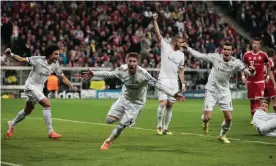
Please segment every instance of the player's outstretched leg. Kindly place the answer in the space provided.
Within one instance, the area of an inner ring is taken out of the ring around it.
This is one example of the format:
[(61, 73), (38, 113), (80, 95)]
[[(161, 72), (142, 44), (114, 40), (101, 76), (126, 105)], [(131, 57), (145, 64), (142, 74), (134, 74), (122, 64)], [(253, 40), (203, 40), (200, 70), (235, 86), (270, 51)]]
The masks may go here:
[(165, 134), (172, 135), (172, 134), (169, 130), (169, 125), (171, 121), (172, 117), (172, 107), (173, 103), (168, 102), (166, 108), (166, 113), (164, 119), (164, 123), (163, 134)]
[(25, 117), (31, 113), (34, 108), (34, 106), (32, 102), (26, 102), (25, 107), (25, 108), (18, 112), (17, 116), (11, 121), (8, 121), (8, 128), (6, 134), (7, 137), (10, 138), (12, 137), (13, 132), (15, 128), (16, 127), (14, 126), (20, 122), (25, 119)]
[(162, 135), (163, 134), (162, 131), (162, 125), (164, 113), (166, 105), (162, 103), (161, 105), (161, 102), (157, 110), (157, 122), (158, 120), (157, 129), (157, 133), (158, 135)]
[(219, 136), (219, 140), (223, 142), (224, 143), (230, 143), (230, 142), (226, 137), (227, 132), (229, 131), (232, 124), (232, 111), (224, 111), (224, 115), (225, 119), (222, 124), (221, 127), (220, 135)]
[(102, 144), (101, 149), (101, 150), (105, 150), (109, 149), (111, 144), (114, 140), (118, 138), (121, 133), (125, 128), (126, 127), (125, 125), (120, 123), (112, 132), (108, 139), (106, 139), (106, 141)]
[(50, 102), (48, 98), (41, 99), (39, 103), (43, 106), (43, 115), (45, 122), (46, 126), (47, 124), (48, 133), (48, 137), (50, 138), (57, 139), (61, 138), (61, 135), (55, 132), (52, 126), (51, 108), (51, 106)]

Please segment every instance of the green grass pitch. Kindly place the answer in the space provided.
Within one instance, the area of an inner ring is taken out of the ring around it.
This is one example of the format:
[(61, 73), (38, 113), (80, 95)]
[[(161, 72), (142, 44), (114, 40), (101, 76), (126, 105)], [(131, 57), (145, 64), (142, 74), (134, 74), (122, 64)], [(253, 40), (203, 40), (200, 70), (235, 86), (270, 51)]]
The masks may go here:
[(250, 121), (249, 104), (248, 100), (234, 100), (233, 124), (228, 136), (232, 144), (224, 144), (220, 142), (216, 138), (220, 130), (220, 126), (223, 120), (223, 115), (217, 107), (213, 113), (213, 117), (210, 124), (210, 131), (208, 136), (203, 136), (200, 117), (202, 113), (203, 104), (203, 100), (199, 99), (189, 99), (183, 103), (177, 103), (173, 110), (173, 117), (170, 128), (174, 135), (168, 135), (158, 136), (156, 133), (156, 110), (158, 106), (158, 100), (149, 100), (137, 120), (136, 125), (132, 128), (127, 128), (119, 138), (114, 142), (109, 150), (101, 152), (100, 147), (105, 139), (106, 139), (115, 126), (105, 124), (105, 117), (111, 105), (114, 100), (94, 100), (90, 99), (82, 100), (51, 100), (52, 106), (53, 127), (58, 133), (63, 134), (61, 140), (52, 140), (47, 138), (47, 131), (42, 114), (41, 106), (37, 105), (33, 113), (22, 122), (18, 124), (12, 139), (5, 139), (3, 136), (6, 131), (7, 121), (15, 116), (24, 105), (24, 100), (16, 99), (9, 99), (7, 100), (2, 100), (1, 108), (2, 112), (1, 121), (1, 128), (2, 132), (1, 141), (1, 162), (5, 162), (27, 166), (37, 165), (38, 166), (75, 166), (79, 165), (96, 166), (109, 166), (113, 165), (128, 166), (166, 166), (171, 165), (176, 166), (181, 165), (194, 166), (198, 165), (205, 166), (223, 166), (234, 165), (243, 166), (247, 165), (251, 166), (256, 165), (268, 166), (276, 165), (276, 138), (262, 136), (258, 135), (254, 127), (249, 125)]

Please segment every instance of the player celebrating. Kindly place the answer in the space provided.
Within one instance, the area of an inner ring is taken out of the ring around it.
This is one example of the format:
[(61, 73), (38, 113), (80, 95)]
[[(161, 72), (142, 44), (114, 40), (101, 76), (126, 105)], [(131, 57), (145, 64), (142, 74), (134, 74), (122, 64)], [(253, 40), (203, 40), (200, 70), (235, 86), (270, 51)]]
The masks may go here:
[(276, 85), (275, 81), (274, 72), (276, 72), (276, 67), (274, 61), (275, 57), (275, 51), (273, 49), (269, 49), (267, 52), (267, 54), (269, 58), (269, 65), (271, 69), (271, 71), (267, 78), (269, 78), (269, 80), (266, 80), (264, 94), (264, 96), (267, 100), (268, 98), (268, 103), (270, 103), (270, 98), (273, 102), (273, 107), (275, 114), (276, 112)]
[[(179, 89), (178, 76), (179, 76), (181, 83), (183, 92), (185, 91), (184, 76), (184, 54), (180, 50), (181, 44), (184, 42), (182, 38), (178, 37), (173, 37), (171, 44), (166, 43), (162, 36), (161, 36), (159, 28), (157, 22), (158, 14), (154, 12), (153, 17), (153, 24), (158, 42), (161, 46), (161, 67), (158, 79), (160, 83), (176, 91)], [(169, 130), (169, 124), (171, 120), (172, 116), (172, 107), (175, 101), (174, 97), (169, 96), (161, 91), (160, 90), (158, 94), (159, 102), (159, 106), (157, 110), (157, 122), (158, 120), (157, 129), (157, 134), (161, 135), (164, 134), (173, 134)], [(164, 112), (166, 108), (166, 112), (164, 122), (164, 126), (162, 130), (162, 124)]]
[[(261, 51), (260, 50), (260, 39), (256, 38), (253, 40), (252, 47), (252, 51), (249, 51), (244, 54), (243, 61), (247, 66), (247, 67), (252, 66), (254, 66), (256, 71), (255, 75), (247, 77), (247, 80), (243, 73), (242, 74), (242, 78), (243, 82), (247, 84), (247, 97), (250, 101), (251, 114), (253, 118), (253, 116), (255, 111), (255, 109), (260, 107), (260, 99), (264, 97), (265, 79), (265, 74), (264, 69), (265, 71), (265, 65), (266, 65), (268, 69), (268, 73), (270, 73), (270, 69), (268, 65), (268, 57), (266, 53)], [(252, 122), (251, 120), (251, 124), (253, 124)]]
[(223, 48), (222, 54), (213, 53), (207, 54), (203, 54), (196, 51), (189, 47), (184, 42), (183, 46), (191, 55), (198, 58), (209, 61), (213, 66), (209, 75), (208, 81), (205, 87), (206, 91), (205, 93), (204, 110), (204, 114), (202, 118), (203, 122), (203, 131), (206, 135), (208, 131), (208, 126), (211, 116), (213, 109), (218, 102), (220, 107), (224, 114), (224, 120), (221, 127), (221, 131), (219, 136), (219, 140), (223, 141), (225, 143), (230, 143), (230, 141), (226, 138), (226, 134), (230, 128), (232, 121), (232, 114), (233, 108), (232, 104), (231, 93), (229, 85), (229, 80), (233, 74), (234, 74), (238, 71), (245, 71), (246, 74), (250, 74), (255, 72), (253, 66), (249, 69), (245, 69), (244, 64), (238, 59), (232, 57), (232, 51), (233, 49), (231, 43), (224, 43)]
[(24, 58), (17, 55), (13, 54), (9, 48), (5, 50), (5, 54), (10, 56), (17, 61), (22, 62), (27, 62), (33, 66), (31, 71), (25, 83), (25, 87), (24, 91), (27, 97), (25, 108), (21, 110), (18, 114), (12, 121), (8, 121), (8, 129), (5, 135), (9, 138), (12, 137), (13, 132), (16, 124), (25, 119), (34, 109), (37, 102), (43, 107), (43, 114), (46, 124), (48, 128), (48, 137), (51, 138), (57, 139), (61, 137), (61, 135), (55, 132), (52, 126), (51, 111), (51, 105), (49, 100), (43, 93), (43, 88), (48, 76), (54, 72), (59, 76), (61, 76), (62, 82), (66, 84), (70, 89), (75, 90), (75, 87), (71, 83), (64, 75), (60, 67), (58, 62), (59, 52), (59, 47), (56, 45), (48, 45), (45, 50), (45, 56), (35, 56)]
[(256, 109), (255, 113), (253, 117), (253, 123), (257, 130), (261, 135), (269, 136), (273, 136), (276, 137), (276, 113), (267, 113), (268, 109), (268, 101), (264, 100), (262, 100), (261, 105), (259, 109)]
[(114, 71), (92, 71), (90, 68), (88, 72), (84, 72), (82, 75), (86, 80), (94, 76), (101, 77), (109, 78), (114, 77), (121, 79), (124, 84), (122, 88), (122, 94), (112, 106), (109, 111), (106, 119), (106, 123), (110, 124), (120, 120), (119, 125), (114, 129), (109, 137), (103, 144), (101, 147), (102, 150), (107, 150), (110, 146), (113, 141), (118, 137), (125, 128), (125, 127), (129, 127), (134, 125), (135, 121), (141, 110), (144, 106), (146, 101), (147, 90), (148, 84), (154, 86), (158, 89), (171, 96), (174, 96), (177, 100), (184, 101), (184, 97), (180, 94), (179, 95), (177, 90), (173, 91), (170, 89), (162, 85), (158, 82), (144, 69), (138, 66), (138, 60), (139, 54), (135, 53), (129, 53), (127, 58), (128, 63), (127, 65), (123, 65), (118, 69)]

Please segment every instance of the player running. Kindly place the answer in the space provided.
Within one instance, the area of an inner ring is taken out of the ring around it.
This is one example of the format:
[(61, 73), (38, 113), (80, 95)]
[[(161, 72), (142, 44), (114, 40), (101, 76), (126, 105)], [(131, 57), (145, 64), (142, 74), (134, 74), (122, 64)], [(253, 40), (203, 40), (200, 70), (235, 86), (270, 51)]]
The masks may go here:
[(180, 101), (184, 101), (184, 97), (180, 94), (178, 94), (178, 90), (172, 90), (162, 85), (158, 82), (144, 69), (138, 65), (139, 54), (135, 53), (129, 53), (127, 56), (127, 64), (123, 65), (118, 69), (113, 71), (92, 71), (90, 68), (88, 72), (81, 73), (83, 78), (88, 79), (94, 76), (107, 78), (116, 77), (120, 79), (124, 84), (122, 88), (122, 93), (110, 109), (106, 118), (106, 123), (111, 124), (117, 121), (120, 121), (118, 126), (114, 129), (109, 137), (103, 144), (101, 147), (102, 150), (107, 150), (110, 146), (113, 141), (118, 137), (125, 128), (133, 126), (137, 117), (146, 103), (147, 89), (148, 85), (154, 86), (161, 91), (169, 95), (174, 97)]
[(275, 59), (275, 51), (273, 49), (269, 49), (267, 52), (267, 54), (269, 58), (269, 65), (271, 69), (271, 71), (267, 78), (269, 78), (269, 80), (266, 80), (265, 85), (264, 96), (268, 101), (269, 104), (271, 99), (273, 102), (273, 107), (275, 114), (276, 112), (276, 86), (274, 74), (276, 72)]
[(35, 107), (36, 103), (39, 103), (43, 108), (43, 114), (48, 130), (48, 137), (50, 138), (57, 139), (61, 137), (61, 135), (55, 132), (52, 126), (51, 111), (51, 104), (49, 100), (43, 93), (44, 85), (49, 75), (50, 75), (54, 72), (61, 77), (62, 82), (68, 86), (71, 90), (75, 90), (75, 87), (71, 83), (64, 75), (60, 67), (58, 62), (59, 52), (59, 47), (56, 45), (48, 45), (45, 50), (45, 56), (35, 56), (24, 58), (20, 56), (16, 55), (12, 53), (10, 48), (6, 49), (5, 52), (6, 55), (10, 56), (17, 61), (22, 62), (26, 62), (32, 65), (32, 69), (25, 83), (24, 91), (27, 97), (25, 108), (21, 110), (18, 114), (12, 121), (8, 121), (8, 129), (5, 135), (9, 138), (12, 137), (13, 132), (15, 128), (16, 124), (25, 119), (32, 112)]
[[(249, 51), (245, 53), (243, 57), (243, 61), (247, 67), (252, 66), (256, 67), (255, 68), (256, 72), (253, 76), (249, 76), (246, 78), (242, 72), (242, 78), (243, 82), (247, 85), (247, 97), (250, 101), (251, 114), (252, 118), (256, 109), (260, 107), (260, 99), (264, 97), (265, 79), (270, 79), (265, 77), (265, 66), (267, 66), (268, 72), (269, 74), (270, 72), (270, 68), (268, 62), (269, 58), (265, 52), (260, 51), (260, 39), (258, 38), (254, 38), (256, 39), (253, 39), (252, 47), (252, 51)], [(250, 124), (253, 124), (252, 120)]]
[[(184, 76), (184, 53), (180, 51), (181, 45), (184, 42), (182, 38), (178, 37), (173, 37), (171, 44), (166, 43), (162, 36), (161, 36), (159, 28), (157, 22), (158, 14), (154, 12), (153, 17), (153, 24), (158, 42), (161, 46), (161, 67), (158, 79), (160, 83), (176, 91), (179, 89), (178, 79), (178, 75), (181, 81), (182, 89), (183, 93), (185, 91)], [(157, 122), (158, 120), (157, 129), (157, 135), (167, 134), (171, 135), (172, 134), (169, 130), (169, 124), (172, 118), (172, 107), (176, 99), (160, 91), (158, 93), (159, 102), (159, 106), (157, 110)], [(164, 125), (162, 130), (162, 125), (165, 108), (166, 112), (164, 119)]]
[(268, 109), (268, 101), (262, 99), (260, 108), (256, 109), (255, 113), (253, 117), (253, 123), (259, 133), (259, 134), (267, 136), (271, 136), (276, 137), (276, 113), (267, 113)]
[(208, 134), (208, 128), (209, 122), (211, 118), (212, 112), (216, 104), (220, 104), (219, 105), (224, 114), (224, 120), (221, 127), (221, 131), (219, 135), (219, 139), (225, 143), (230, 143), (230, 141), (226, 138), (226, 134), (230, 128), (232, 121), (232, 114), (233, 108), (230, 88), (229, 85), (229, 81), (232, 75), (239, 71), (243, 71), (247, 74), (255, 73), (254, 67), (250, 67), (250, 69), (245, 69), (245, 65), (238, 59), (232, 57), (232, 51), (233, 49), (231, 43), (224, 43), (223, 48), (222, 54), (215, 53), (203, 54), (192, 49), (192, 48), (188, 47), (186, 43), (184, 43), (183, 46), (190, 54), (196, 58), (202, 59), (210, 62), (213, 66), (209, 75), (208, 81), (205, 87), (204, 114), (202, 118), (203, 122), (203, 130), (204, 134)]

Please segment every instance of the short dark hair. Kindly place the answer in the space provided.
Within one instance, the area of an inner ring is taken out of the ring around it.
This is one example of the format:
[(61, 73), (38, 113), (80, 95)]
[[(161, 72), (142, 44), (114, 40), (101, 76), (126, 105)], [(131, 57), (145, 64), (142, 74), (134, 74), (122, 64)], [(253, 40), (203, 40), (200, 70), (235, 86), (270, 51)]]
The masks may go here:
[(269, 104), (269, 101), (266, 99), (262, 99), (261, 101), (261, 105), (263, 103)]
[(228, 42), (226, 42), (222, 45), (225, 46), (231, 46), (232, 50), (233, 48), (233, 47), (232, 43)]
[(275, 50), (271, 48), (270, 47), (267, 51), (268, 58), (269, 57), (273, 57), (275, 54)]
[(45, 49), (45, 55), (47, 59), (51, 54), (52, 56), (53, 52), (59, 50), (59, 46), (55, 44), (51, 45), (48, 45)]
[(179, 39), (184, 39), (182, 37), (178, 36), (173, 36), (172, 38), (172, 42), (174, 42)]
[(255, 41), (259, 41), (260, 42), (261, 41), (260, 38), (256, 37), (252, 40)]
[(138, 61), (139, 59), (139, 54), (135, 52), (131, 52), (127, 54), (128, 59), (129, 57), (133, 57), (137, 59)]

